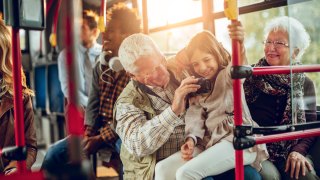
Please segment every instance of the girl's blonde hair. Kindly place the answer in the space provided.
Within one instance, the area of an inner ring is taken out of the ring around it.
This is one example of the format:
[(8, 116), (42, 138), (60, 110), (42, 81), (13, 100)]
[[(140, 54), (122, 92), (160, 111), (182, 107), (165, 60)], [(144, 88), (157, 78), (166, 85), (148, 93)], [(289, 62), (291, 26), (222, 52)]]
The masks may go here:
[(207, 31), (203, 31), (197, 34), (191, 39), (186, 48), (186, 53), (188, 57), (190, 63), (192, 56), (196, 50), (200, 50), (202, 52), (209, 53), (213, 55), (217, 60), (219, 65), (219, 69), (222, 69), (226, 67), (231, 60), (231, 57), (229, 53), (215, 37), (211, 32)]
[[(12, 57), (11, 36), (10, 32), (7, 28), (2, 20), (0, 20), (0, 62), (1, 66), (0, 71), (0, 76), (2, 76), (1, 80), (0, 81), (0, 97), (8, 92), (9, 94), (13, 96), (14, 95), (13, 90), (13, 78)], [(21, 83), (23, 88), (22, 92), (26, 95), (34, 95), (34, 92), (27, 87), (26, 82), (26, 77), (21, 67), (21, 77), (22, 81)]]

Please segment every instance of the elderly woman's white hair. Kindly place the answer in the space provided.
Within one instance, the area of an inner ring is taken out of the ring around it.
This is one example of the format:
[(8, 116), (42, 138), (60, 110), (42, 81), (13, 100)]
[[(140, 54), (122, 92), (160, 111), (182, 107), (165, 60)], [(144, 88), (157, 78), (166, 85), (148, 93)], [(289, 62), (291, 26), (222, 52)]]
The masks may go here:
[(119, 49), (119, 55), (120, 61), (122, 65), (126, 71), (132, 73), (136, 72), (137, 67), (134, 65), (135, 61), (142, 57), (158, 56), (163, 57), (163, 55), (153, 40), (148, 36), (141, 33), (137, 33), (129, 36), (125, 39), (123, 41)]
[(269, 22), (264, 29), (265, 37), (266, 39), (270, 32), (279, 31), (277, 30), (283, 31), (288, 33), (290, 52), (294, 52), (294, 51), (296, 47), (299, 51), (299, 52), (296, 58), (297, 61), (301, 61), (300, 60), (305, 51), (308, 47), (310, 43), (310, 37), (308, 33), (306, 31), (304, 27), (299, 21), (294, 18), (286, 16), (282, 16), (274, 19)]

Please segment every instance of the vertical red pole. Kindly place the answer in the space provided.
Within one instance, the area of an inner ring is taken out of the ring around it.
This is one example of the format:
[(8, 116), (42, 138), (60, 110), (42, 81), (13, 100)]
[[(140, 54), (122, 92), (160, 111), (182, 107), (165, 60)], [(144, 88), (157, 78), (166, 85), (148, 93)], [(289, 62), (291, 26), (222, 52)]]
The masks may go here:
[[(21, 70), (20, 47), (19, 32), (19, 28), (12, 28), (12, 50), (13, 76), (14, 84), (13, 82), (14, 96), (14, 112), (15, 138), (15, 142), (17, 147), (23, 147), (25, 146), (24, 125), (24, 116), (22, 100), (22, 95), (21, 74)], [(24, 160), (22, 161), (18, 161), (17, 168), (18, 168), (18, 172), (26, 172), (26, 164)]]
[[(234, 79), (233, 82), (233, 86), (234, 106), (234, 122), (235, 126), (239, 126), (242, 125), (242, 113), (241, 94), (241, 80), (239, 79)], [(236, 180), (243, 180), (244, 178), (243, 156), (243, 151), (241, 150), (235, 150), (235, 168)], [(239, 55), (240, 50), (240, 46), (238, 41), (234, 40), (232, 40), (232, 65), (235, 66), (239, 66), (241, 65), (240, 54)], [(236, 22), (236, 20), (232, 20), (232, 24)]]
[[(239, 126), (242, 125), (242, 114), (241, 93), (241, 83), (240, 79), (234, 79), (233, 81), (233, 85), (234, 107), (234, 122), (235, 126)], [(237, 0), (225, 0), (224, 3), (224, 11), (227, 18), (230, 19), (232, 24), (237, 23), (238, 15), (238, 9)], [(244, 178), (243, 156), (243, 151), (241, 150), (235, 150), (235, 170), (236, 180), (243, 180)], [(238, 66), (242, 65), (240, 57), (240, 45), (238, 41), (236, 40), (232, 40), (232, 65), (234, 66)]]
[(78, 20), (81, 18), (79, 16), (75, 16), (76, 9), (74, 3), (79, 2), (74, 0), (70, 1), (65, 1), (65, 7), (67, 11), (65, 19), (65, 28), (66, 58), (66, 64), (68, 76), (69, 99), (68, 100), (67, 125), (68, 133), (70, 134), (69, 143), (69, 147), (70, 155), (70, 159), (73, 164), (81, 164), (81, 156), (82, 152), (81, 145), (81, 139), (83, 132), (83, 128), (84, 124), (82, 112), (80, 110), (78, 100), (77, 86), (78, 80), (75, 75), (78, 70), (75, 64), (76, 59), (74, 55), (76, 51), (75, 46), (75, 40), (74, 38), (76, 33), (74, 29), (75, 25), (75, 19)]
[(53, 29), (52, 32), (55, 34), (57, 34), (57, 26), (59, 14), (60, 4), (61, 6), (61, 0), (58, 0), (56, 8), (55, 7), (53, 22), (53, 27), (52, 25)]
[(106, 22), (106, 11), (107, 1), (105, 0), (101, 0), (100, 9), (100, 13), (98, 27), (100, 31), (101, 32), (105, 32)]

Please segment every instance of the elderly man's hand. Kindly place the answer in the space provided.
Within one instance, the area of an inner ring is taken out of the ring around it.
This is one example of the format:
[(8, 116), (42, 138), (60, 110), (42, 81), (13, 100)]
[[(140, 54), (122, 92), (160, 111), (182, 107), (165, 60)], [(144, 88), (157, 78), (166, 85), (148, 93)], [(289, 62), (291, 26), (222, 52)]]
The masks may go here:
[(290, 169), (290, 176), (292, 179), (294, 175), (297, 180), (299, 178), (299, 174), (302, 173), (303, 177), (304, 175), (305, 177), (307, 169), (309, 171), (313, 170), (311, 165), (303, 155), (297, 152), (294, 151), (290, 153), (287, 159), (286, 164), (285, 172), (289, 172)]
[(187, 77), (187, 78), (183, 80), (178, 88), (176, 89), (171, 107), (173, 112), (177, 115), (178, 115), (182, 114), (185, 110), (186, 106), (186, 97), (189, 93), (194, 92), (196, 92), (200, 87), (200, 85), (196, 84), (198, 81), (199, 80), (193, 77)]

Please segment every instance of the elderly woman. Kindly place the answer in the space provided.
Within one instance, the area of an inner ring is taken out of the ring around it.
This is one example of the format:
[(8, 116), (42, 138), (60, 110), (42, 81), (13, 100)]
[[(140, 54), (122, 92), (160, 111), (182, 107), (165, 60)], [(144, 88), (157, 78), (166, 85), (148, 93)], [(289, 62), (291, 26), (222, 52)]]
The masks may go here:
[[(316, 120), (316, 105), (315, 90), (313, 82), (303, 73), (285, 75), (273, 75), (253, 76), (247, 79), (244, 84), (246, 99), (253, 119), (261, 126), (273, 126), (297, 123), (304, 123)], [(265, 56), (256, 63), (253, 67), (274, 66), (280, 66), (297, 65), (301, 64), (301, 58), (306, 49), (309, 45), (310, 37), (301, 23), (293, 18), (285, 16), (273, 19), (265, 28), (265, 35), (264, 48)], [(270, 156), (269, 160), (263, 162), (263, 168), (261, 172), (263, 179), (293, 179), (318, 179), (314, 173), (311, 161), (306, 156), (311, 146), (314, 143), (315, 137), (301, 139), (269, 143), (267, 146)], [(304, 100), (308, 97), (312, 99), (307, 105)]]
[[(14, 122), (13, 111), (14, 111), (13, 106), (13, 79), (11, 52), (12, 54), (11, 45), (11, 38), (9, 30), (7, 29), (2, 20), (0, 20), (0, 149), (10, 146), (15, 146)], [(21, 68), (22, 77), (23, 95), (24, 118), (25, 130), (24, 128), (25, 136), (25, 141), (27, 149), (27, 157), (26, 161), (27, 169), (30, 169), (36, 159), (37, 149), (36, 137), (36, 133), (34, 125), (34, 117), (33, 110), (30, 97), (33, 93), (26, 85), (26, 80), (23, 72)], [(17, 169), (17, 161), (12, 160), (0, 157), (0, 175), (3, 174), (7, 175), (14, 173)]]

